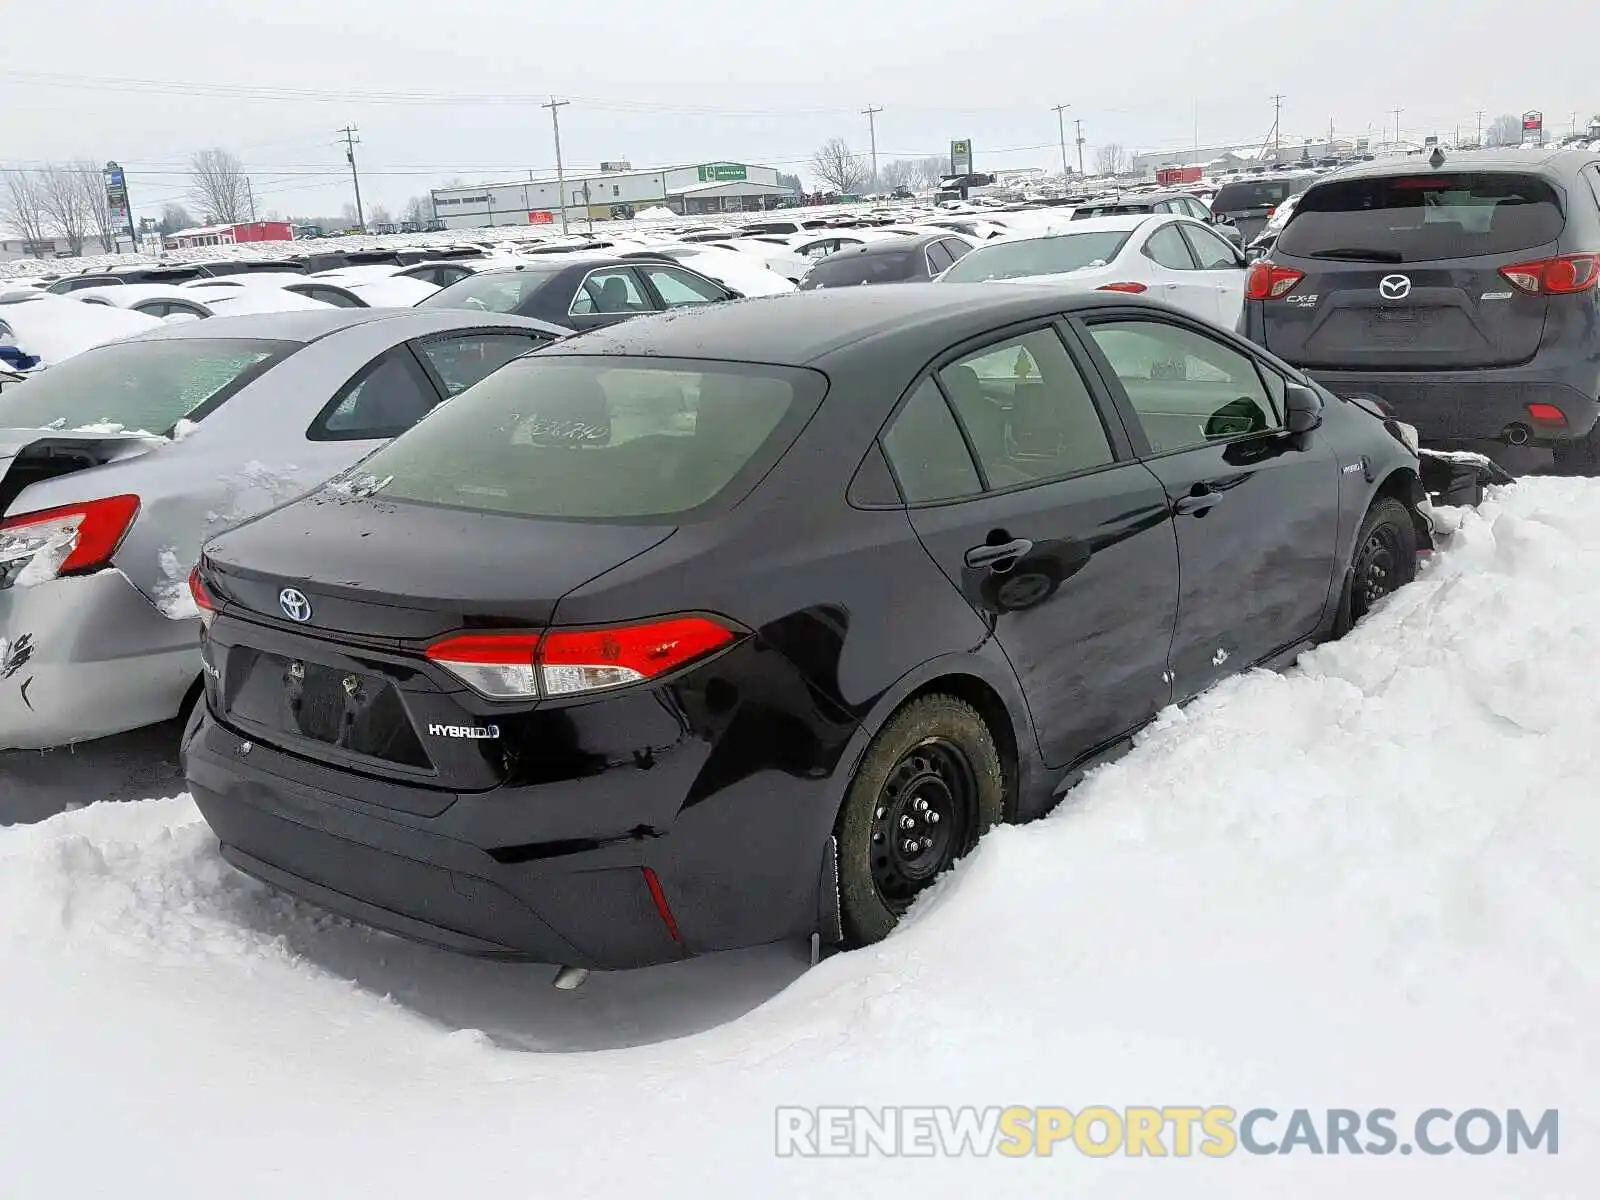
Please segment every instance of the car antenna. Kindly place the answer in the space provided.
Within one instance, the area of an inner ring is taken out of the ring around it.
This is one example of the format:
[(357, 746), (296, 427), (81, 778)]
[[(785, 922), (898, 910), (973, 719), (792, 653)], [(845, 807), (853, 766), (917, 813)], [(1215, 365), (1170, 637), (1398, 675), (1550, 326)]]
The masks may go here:
[(1431, 166), (1436, 169), (1440, 168), (1445, 162), (1445, 156), (1442, 147), (1435, 146), (1429, 160)]

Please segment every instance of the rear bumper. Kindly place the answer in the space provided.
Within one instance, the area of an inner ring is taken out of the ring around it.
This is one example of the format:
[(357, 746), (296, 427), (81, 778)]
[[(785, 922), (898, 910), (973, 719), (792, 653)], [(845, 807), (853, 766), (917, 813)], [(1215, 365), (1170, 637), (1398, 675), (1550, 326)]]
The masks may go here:
[(366, 925), (463, 954), (604, 969), (638, 968), (703, 952), (796, 937), (816, 928), (821, 855), (832, 820), (825, 779), (791, 779), (763, 771), (684, 807), (687, 791), (704, 765), (703, 746), (693, 742), (662, 750), (651, 770), (628, 764), (586, 777), (478, 793), (443, 793), (340, 771), (243, 738), (199, 706), (183, 736), (183, 761), (191, 794), (233, 865), (274, 887)]
[(0, 749), (41, 749), (111, 735), (173, 718), (201, 669), (198, 620), (167, 619), (120, 571), (106, 570), (92, 575), (56, 580), (33, 587), (0, 591)]
[[(1581, 385), (1533, 364), (1523, 367), (1452, 372), (1344, 372), (1307, 368), (1306, 373), (1337, 394), (1377, 396), (1390, 404), (1399, 419), (1416, 427), (1424, 442), (1435, 445), (1452, 441), (1509, 440), (1507, 430), (1519, 425), (1528, 432), (1528, 443), (1555, 446), (1588, 435), (1600, 415), (1600, 378), (1591, 378)], [(1566, 425), (1544, 425), (1529, 418), (1529, 404), (1554, 404), (1566, 415)]]

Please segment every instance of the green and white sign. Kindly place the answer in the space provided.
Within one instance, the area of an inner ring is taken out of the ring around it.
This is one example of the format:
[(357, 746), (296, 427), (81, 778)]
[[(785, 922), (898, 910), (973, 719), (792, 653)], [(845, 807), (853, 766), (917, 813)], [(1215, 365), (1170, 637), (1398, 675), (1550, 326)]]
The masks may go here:
[(950, 144), (950, 173), (954, 176), (970, 174), (973, 170), (972, 163), (972, 145), (970, 140), (952, 140)]
[(744, 164), (728, 163), (715, 163), (698, 166), (698, 177), (701, 182), (739, 182), (747, 180), (747, 172)]

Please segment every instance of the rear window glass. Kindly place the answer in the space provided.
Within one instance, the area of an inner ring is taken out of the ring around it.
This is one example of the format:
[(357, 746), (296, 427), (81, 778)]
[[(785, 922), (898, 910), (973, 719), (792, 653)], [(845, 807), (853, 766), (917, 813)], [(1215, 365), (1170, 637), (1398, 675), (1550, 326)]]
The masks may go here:
[(416, 308), (439, 308), (472, 310), (511, 314), (519, 312), (530, 297), (554, 276), (555, 270), (515, 270), (504, 272), (480, 273), (466, 277), (425, 297), (416, 304)]
[(1372, 262), (1415, 262), (1520, 252), (1557, 241), (1565, 222), (1554, 187), (1535, 175), (1481, 172), (1356, 179), (1326, 183), (1303, 193), (1277, 244), (1281, 253), (1303, 257)]
[(214, 407), (297, 348), (297, 344), (261, 340), (185, 338), (118, 343), (92, 349), (49, 368), (0, 396), (0, 427), (80, 429), (90, 427), (106, 430), (168, 434), (179, 421)]
[(1133, 215), (1152, 211), (1154, 201), (1144, 203), (1124, 203), (1081, 206), (1075, 209), (1073, 215), (1074, 219), (1116, 215)]
[(1212, 204), (1212, 210), (1218, 213), (1275, 207), (1297, 191), (1306, 187), (1305, 183), (1291, 180), (1265, 180), (1225, 184), (1218, 192)]
[(359, 475), (382, 481), (382, 497), (449, 507), (562, 519), (657, 519), (685, 514), (722, 497), (739, 478), (749, 479), (780, 456), (821, 399), (823, 377), (805, 370), (760, 365), (573, 355), (518, 359), (438, 408), (420, 424), (362, 462)]
[(1131, 235), (1131, 231), (1069, 233), (1043, 238), (990, 243), (968, 253), (946, 272), (942, 279), (949, 282), (973, 282), (1069, 272), (1109, 263), (1120, 251)]
[(902, 280), (912, 275), (921, 250), (854, 254), (843, 257), (831, 256), (820, 261), (808, 274), (805, 281), (808, 288), (841, 286)]

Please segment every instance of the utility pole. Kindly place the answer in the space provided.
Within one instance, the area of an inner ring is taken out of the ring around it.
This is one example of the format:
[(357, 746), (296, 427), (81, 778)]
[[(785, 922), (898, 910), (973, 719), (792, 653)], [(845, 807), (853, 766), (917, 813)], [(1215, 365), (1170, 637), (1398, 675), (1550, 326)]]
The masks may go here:
[(875, 116), (883, 111), (882, 106), (869, 106), (861, 112), (868, 117), (871, 160), (871, 186), (875, 192), (878, 186), (878, 167), (875, 130)]
[(1335, 125), (1334, 119), (1330, 117), (1328, 132), (1328, 141), (1326, 153), (1331, 157), (1334, 153)]
[(1281, 94), (1275, 94), (1272, 98), (1275, 108), (1275, 114), (1273, 130), (1274, 154), (1275, 159), (1281, 159), (1281, 107), (1285, 96)]
[(1068, 161), (1064, 128), (1064, 112), (1070, 105), (1058, 104), (1052, 107), (1058, 116), (1058, 132), (1060, 140), (1060, 145), (1064, 186), (1070, 171)]
[(1393, 111), (1396, 119), (1395, 134), (1395, 145), (1398, 150), (1401, 140), (1400, 117), (1404, 109), (1397, 106)]
[(1076, 138), (1075, 138), (1077, 150), (1078, 170), (1081, 176), (1084, 172), (1084, 167), (1083, 148), (1085, 140), (1082, 134), (1082, 119), (1075, 119)]
[(1477, 148), (1482, 149), (1484, 145), (1483, 123), (1485, 115), (1484, 109), (1476, 112), (1478, 130), (1477, 137)]
[(358, 131), (355, 127), (348, 126), (338, 132), (343, 134), (346, 144), (347, 159), (349, 163), (353, 182), (356, 209), (359, 227), (364, 234), (366, 229), (360, 191), (354, 147), (359, 143), (359, 139), (355, 136)]
[(571, 101), (559, 100), (552, 96), (551, 102), (540, 106), (551, 109), (557, 172), (558, 200), (563, 236), (568, 235), (568, 221), (559, 125), (559, 108), (567, 105)]
[(245, 182), (246, 186), (250, 217), (250, 221), (252, 224), (256, 222), (256, 208), (254, 199), (252, 182), (247, 176)]

